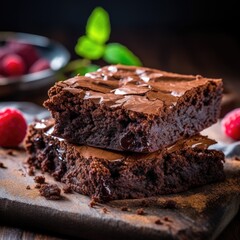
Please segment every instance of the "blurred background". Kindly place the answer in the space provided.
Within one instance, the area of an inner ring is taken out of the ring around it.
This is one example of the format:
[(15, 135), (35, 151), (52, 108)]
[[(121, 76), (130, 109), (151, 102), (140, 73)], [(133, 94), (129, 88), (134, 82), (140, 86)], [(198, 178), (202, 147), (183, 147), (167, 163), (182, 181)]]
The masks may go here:
[(119, 42), (125, 45), (135, 53), (142, 61), (144, 66), (162, 69), (163, 70), (187, 74), (199, 74), (208, 77), (224, 79), (224, 83), (228, 92), (235, 92), (237, 96), (240, 88), (240, 68), (239, 57), (240, 53), (239, 28), (239, 10), (236, 4), (231, 1), (221, 1), (161, 0), (155, 1), (151, 0), (145, 1), (139, 0), (106, 1), (60, 0), (22, 1), (12, 0), (10, 1), (5, 1), (0, 13), (0, 31), (14, 31), (31, 33), (46, 36), (61, 43), (70, 51), (72, 60), (78, 57), (74, 54), (74, 47), (76, 44), (78, 37), (85, 33), (85, 27), (88, 17), (96, 6), (101, 6), (109, 13), (110, 17), (112, 32), (111, 33), (110, 42)]

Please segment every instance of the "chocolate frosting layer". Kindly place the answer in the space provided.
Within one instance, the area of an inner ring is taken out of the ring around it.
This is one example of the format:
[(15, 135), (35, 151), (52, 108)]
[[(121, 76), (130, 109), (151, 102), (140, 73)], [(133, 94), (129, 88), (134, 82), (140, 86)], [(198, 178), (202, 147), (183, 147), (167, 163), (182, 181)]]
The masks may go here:
[[(156, 157), (161, 155), (163, 152), (168, 153), (172, 153), (185, 148), (199, 148), (203, 150), (207, 149), (210, 146), (216, 143), (216, 141), (208, 138), (207, 136), (203, 136), (199, 134), (188, 138), (181, 139), (174, 144), (163, 149), (163, 150), (150, 153), (126, 153), (107, 150), (88, 146), (75, 146), (75, 149), (85, 158), (97, 158), (101, 159), (102, 158), (106, 159), (110, 161), (133, 160), (143, 160), (156, 158)], [(59, 141), (64, 141), (64, 139), (56, 137), (52, 135), (53, 131), (54, 121), (52, 118), (47, 120), (42, 120), (34, 123), (34, 128), (43, 130), (45, 135), (50, 136), (54, 138)]]
[(118, 65), (112, 65), (110, 66), (106, 66), (93, 73), (88, 73), (84, 76), (78, 76), (56, 84), (62, 90), (71, 92), (73, 94), (77, 94), (80, 98), (93, 100), (97, 104), (104, 104), (113, 108), (122, 107), (128, 110), (150, 114), (159, 114), (159, 111), (164, 107), (172, 107), (176, 105), (180, 97), (182, 97), (190, 89), (204, 85), (210, 82), (221, 82), (221, 79), (208, 79), (198, 75), (197, 76), (176, 74), (148, 68)]

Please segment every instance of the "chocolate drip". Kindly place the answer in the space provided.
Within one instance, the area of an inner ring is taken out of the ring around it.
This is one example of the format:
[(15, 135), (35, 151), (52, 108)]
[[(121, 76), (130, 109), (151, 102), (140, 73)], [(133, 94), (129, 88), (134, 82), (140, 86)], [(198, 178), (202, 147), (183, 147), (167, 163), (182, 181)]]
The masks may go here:
[[(199, 148), (203, 150), (216, 143), (217, 142), (205, 136), (199, 134), (189, 138), (185, 138), (178, 141), (174, 144), (160, 151), (161, 150), (151, 153), (125, 153), (114, 151), (107, 150), (88, 146), (75, 146), (81, 155), (86, 158), (92, 157), (93, 158), (102, 158), (106, 159), (110, 161), (120, 161), (124, 160), (132, 161), (144, 159), (150, 159), (155, 158), (159, 155), (161, 155), (163, 151), (170, 152), (168, 153), (176, 152), (182, 149), (187, 148)], [(35, 123), (34, 127), (37, 129), (42, 129), (46, 135), (50, 135), (60, 141), (64, 141), (64, 139), (56, 137), (52, 135), (53, 131), (54, 122), (53, 118), (48, 120), (42, 120)]]

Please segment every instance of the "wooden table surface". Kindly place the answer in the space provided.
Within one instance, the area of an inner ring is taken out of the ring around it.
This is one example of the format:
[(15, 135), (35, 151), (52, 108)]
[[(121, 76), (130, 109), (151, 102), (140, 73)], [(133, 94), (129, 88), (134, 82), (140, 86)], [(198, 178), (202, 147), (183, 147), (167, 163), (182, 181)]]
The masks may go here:
[[(70, 239), (74, 239), (67, 236), (62, 236), (58, 235), (55, 233), (44, 232), (34, 231), (30, 229), (25, 229), (9, 226), (2, 224), (1, 223), (0, 228), (0, 240), (57, 240)], [(221, 234), (217, 239), (218, 240), (239, 240), (240, 238), (240, 210), (237, 215), (233, 220)]]
[[(239, 91), (240, 87), (240, 77), (239, 64), (240, 46), (237, 40), (230, 36), (207, 34), (202, 35), (194, 34), (191, 35), (187, 34), (179, 36), (173, 35), (162, 35), (151, 32), (141, 33), (143, 32), (133, 31), (127, 35), (120, 32), (116, 33), (113, 32), (112, 41), (117, 41), (125, 44), (142, 59), (145, 66), (159, 68), (169, 71), (188, 74), (200, 74), (209, 77), (218, 77), (224, 79), (224, 83), (231, 93), (236, 93), (238, 99), (231, 102), (228, 110), (235, 107), (240, 107)], [(57, 239), (72, 239), (66, 236), (60, 236), (55, 233), (42, 232), (31, 229), (23, 229), (16, 226), (7, 225), (0, 220), (0, 239), (44, 239), (48, 240)], [(235, 218), (231, 222), (218, 238), (218, 240), (240, 240), (240, 211)], [(20, 94), (3, 99), (0, 101), (20, 101), (30, 101), (41, 104), (47, 96), (47, 89), (42, 89), (38, 94), (34, 93), (25, 95)], [(69, 49), (73, 49), (77, 38), (79, 34), (73, 34), (68, 39), (69, 34), (64, 34), (60, 32), (52, 32), (48, 36), (65, 44)], [(144, 35), (149, 37), (144, 37)]]

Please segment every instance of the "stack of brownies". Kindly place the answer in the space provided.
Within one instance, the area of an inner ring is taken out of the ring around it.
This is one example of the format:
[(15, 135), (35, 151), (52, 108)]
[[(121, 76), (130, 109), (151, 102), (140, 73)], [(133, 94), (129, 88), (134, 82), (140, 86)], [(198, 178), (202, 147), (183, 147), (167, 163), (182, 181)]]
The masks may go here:
[(181, 75), (148, 68), (117, 65), (103, 67), (95, 72), (56, 83), (49, 91), (49, 98), (44, 104), (51, 112), (53, 118), (35, 122), (30, 126), (26, 144), (26, 148), (29, 154), (28, 164), (49, 173), (57, 180), (63, 182), (76, 192), (96, 198), (100, 201), (107, 201), (115, 199), (140, 198), (180, 192), (198, 186), (224, 179), (223, 163), (224, 159), (223, 153), (208, 148), (216, 142), (198, 133), (215, 123), (219, 115), (222, 90), (222, 81), (218, 79), (209, 79), (201, 76)]

